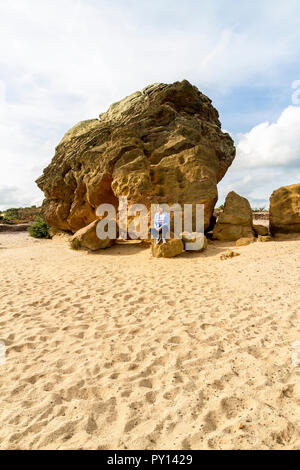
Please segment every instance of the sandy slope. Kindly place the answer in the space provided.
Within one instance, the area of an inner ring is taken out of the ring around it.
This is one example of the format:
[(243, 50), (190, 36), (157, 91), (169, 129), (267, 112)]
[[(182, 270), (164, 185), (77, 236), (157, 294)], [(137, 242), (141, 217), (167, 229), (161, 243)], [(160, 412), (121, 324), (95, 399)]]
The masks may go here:
[(293, 341), (300, 340), (299, 305), (300, 241), (288, 241), (254, 245), (236, 249), (242, 255), (229, 261), (220, 261), (219, 256), (226, 245), (211, 243), (205, 255), (186, 254), (173, 260), (151, 259), (149, 251), (135, 246), (114, 248), (99, 254), (71, 251), (65, 243), (33, 240), (24, 234), (0, 234), (1, 301), (0, 306), (0, 338), (7, 344), (7, 363), (0, 367), (0, 448), (69, 449), (75, 448), (124, 449), (159, 448), (164, 449), (299, 448), (300, 396), (300, 366), (293, 365), (291, 358)]

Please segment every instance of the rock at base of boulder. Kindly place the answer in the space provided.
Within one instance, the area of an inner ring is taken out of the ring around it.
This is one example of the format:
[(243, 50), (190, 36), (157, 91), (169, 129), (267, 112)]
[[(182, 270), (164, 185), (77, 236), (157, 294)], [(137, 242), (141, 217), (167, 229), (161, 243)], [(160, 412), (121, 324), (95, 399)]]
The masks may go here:
[(215, 226), (217, 221), (217, 217), (213, 214), (211, 217), (210, 222), (208, 227), (205, 231), (205, 233), (207, 233), (212, 232)]
[(236, 241), (236, 245), (237, 247), (246, 246), (251, 244), (255, 242), (257, 240), (253, 237), (250, 237), (246, 238), (241, 238)]
[(219, 224), (215, 229), (213, 235), (213, 239), (216, 239), (220, 241), (235, 241), (241, 238), (249, 238), (254, 237), (254, 233), (251, 229), (250, 227), (246, 227), (239, 225), (223, 224)]
[(227, 195), (225, 203), (224, 210), (219, 217), (219, 218), (213, 232), (213, 238), (222, 241), (235, 241), (241, 238), (249, 238), (254, 237), (252, 211), (249, 203), (247, 199), (240, 196), (232, 191)]
[(49, 232), (49, 234), (52, 240), (65, 241), (71, 242), (73, 235), (69, 232), (58, 229), (54, 227), (50, 227)]
[(181, 239), (170, 239), (165, 243), (161, 243), (157, 244), (155, 240), (152, 240), (152, 256), (158, 258), (171, 258), (179, 255), (184, 252), (184, 245)]
[[(191, 232), (183, 232), (181, 235), (184, 245), (184, 249), (187, 251), (192, 251), (201, 252), (207, 249), (208, 243), (208, 241), (206, 237), (203, 233)], [(190, 243), (194, 244), (190, 247), (189, 248), (189, 243)]]
[(114, 241), (108, 238), (104, 240), (98, 238), (96, 231), (98, 220), (96, 220), (84, 228), (77, 231), (72, 237), (70, 241), (71, 248), (77, 250), (77, 249), (86, 248), (92, 251), (96, 251), (98, 250), (107, 248), (113, 245)]
[(231, 259), (235, 257), (240, 256), (240, 253), (237, 253), (231, 250), (227, 250), (226, 252), (221, 255), (220, 254), (220, 259), (222, 260), (226, 260)]
[(269, 231), (267, 227), (263, 225), (254, 225), (253, 227), (254, 231), (257, 236), (267, 236), (269, 235)]
[(273, 239), (271, 236), (263, 236), (259, 235), (258, 238), (258, 240), (256, 241), (264, 243), (266, 242), (270, 242), (274, 240)]

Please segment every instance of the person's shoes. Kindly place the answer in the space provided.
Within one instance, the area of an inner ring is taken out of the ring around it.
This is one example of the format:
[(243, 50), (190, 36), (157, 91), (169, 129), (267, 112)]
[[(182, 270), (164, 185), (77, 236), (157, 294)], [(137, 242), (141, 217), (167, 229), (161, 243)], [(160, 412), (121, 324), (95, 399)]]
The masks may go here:
[(157, 238), (156, 240), (156, 244), (159, 244), (160, 242), (160, 238)]
[(165, 241), (167, 240), (163, 238), (163, 244), (164, 244), (168, 243)]

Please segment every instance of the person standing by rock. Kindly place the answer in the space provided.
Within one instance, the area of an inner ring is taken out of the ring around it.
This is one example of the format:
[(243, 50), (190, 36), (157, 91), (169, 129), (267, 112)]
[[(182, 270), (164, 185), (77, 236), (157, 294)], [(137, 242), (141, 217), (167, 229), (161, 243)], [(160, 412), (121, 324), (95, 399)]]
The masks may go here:
[(162, 235), (163, 244), (164, 243), (166, 243), (166, 236), (170, 229), (170, 221), (168, 212), (166, 212), (162, 206), (159, 206), (158, 210), (155, 214), (154, 219), (154, 228), (151, 228), (150, 231), (152, 237), (156, 239), (156, 243), (159, 244)]

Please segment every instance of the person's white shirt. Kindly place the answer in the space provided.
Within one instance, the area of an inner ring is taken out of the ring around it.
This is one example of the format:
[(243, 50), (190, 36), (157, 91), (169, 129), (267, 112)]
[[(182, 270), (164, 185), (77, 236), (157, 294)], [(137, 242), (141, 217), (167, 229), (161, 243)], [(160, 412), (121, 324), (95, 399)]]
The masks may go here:
[(168, 227), (168, 230), (170, 230), (170, 221), (168, 212), (164, 211), (162, 213), (158, 212), (155, 213), (154, 222), (154, 227), (157, 229), (162, 226), (164, 225)]

